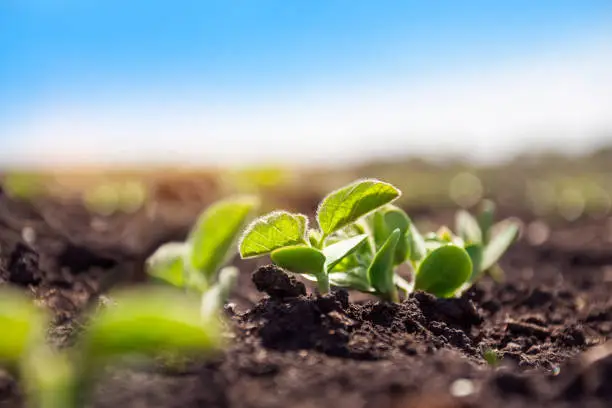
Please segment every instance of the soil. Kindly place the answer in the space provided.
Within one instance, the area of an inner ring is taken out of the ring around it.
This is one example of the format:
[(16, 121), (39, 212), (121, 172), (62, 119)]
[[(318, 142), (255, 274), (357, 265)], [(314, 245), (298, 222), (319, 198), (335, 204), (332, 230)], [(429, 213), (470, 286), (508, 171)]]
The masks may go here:
[[(227, 309), (232, 340), (225, 351), (215, 358), (180, 371), (157, 366), (135, 369), (117, 367), (109, 370), (97, 386), (93, 407), (390, 407), (576, 407), (610, 407), (612, 397), (612, 223), (609, 219), (584, 219), (571, 223), (546, 224), (512, 207), (503, 212), (525, 220), (525, 234), (500, 262), (507, 276), (504, 284), (485, 278), (460, 299), (437, 299), (425, 293), (415, 293), (398, 304), (381, 303), (367, 296), (338, 290), (324, 297), (314, 294), (310, 286), (261, 261), (236, 261), (242, 272)], [(34, 203), (21, 202), (0, 194), (0, 284), (19, 286), (51, 311), (54, 317), (48, 340), (58, 347), (70, 347), (79, 333), (81, 311), (98, 301), (98, 296), (113, 285), (143, 281), (142, 262), (161, 242), (184, 237), (198, 209), (185, 210), (180, 219), (170, 217), (176, 210), (144, 209), (135, 214), (104, 217), (91, 214), (77, 204), (38, 200)], [(23, 407), (20, 380), (0, 370), (0, 407)], [(417, 213), (435, 224), (452, 221), (452, 211)]]

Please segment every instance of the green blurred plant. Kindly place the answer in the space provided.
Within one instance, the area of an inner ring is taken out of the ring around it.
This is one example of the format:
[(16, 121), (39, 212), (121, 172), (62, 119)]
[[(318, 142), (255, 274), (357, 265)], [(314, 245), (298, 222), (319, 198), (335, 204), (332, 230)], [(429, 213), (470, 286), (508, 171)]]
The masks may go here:
[(209, 313), (222, 307), (236, 279), (238, 271), (235, 267), (226, 265), (236, 253), (236, 243), (242, 231), (259, 204), (258, 200), (251, 196), (239, 196), (222, 200), (212, 205), (202, 212), (185, 242), (169, 242), (159, 247), (146, 261), (147, 273), (156, 280), (193, 292), (198, 293), (202, 296), (202, 313)]
[(497, 280), (502, 280), (504, 276), (503, 270), (498, 266), (498, 261), (517, 238), (520, 230), (519, 225), (511, 220), (507, 219), (494, 224), (496, 206), (491, 200), (484, 200), (481, 204), (481, 210), (477, 217), (464, 210), (457, 211), (455, 222), (456, 233), (464, 240), (466, 250), (471, 257), (473, 268), (468, 283), (470, 285), (480, 278), (483, 273), (488, 273)]
[(69, 351), (54, 350), (45, 343), (45, 332), (49, 320), (47, 314), (35, 307), (30, 300), (19, 292), (3, 288), (0, 292), (0, 325), (4, 338), (0, 345), (0, 362), (12, 371), (20, 375), (26, 392), (27, 405), (33, 408), (81, 408), (86, 407), (97, 378), (108, 364), (133, 356), (154, 357), (167, 352), (185, 354), (198, 353), (211, 354), (223, 347), (221, 320), (213, 314), (202, 315), (199, 310), (200, 300), (194, 296), (184, 294), (169, 288), (147, 288), (118, 292), (113, 295), (114, 304), (100, 309), (95, 312), (76, 346)]

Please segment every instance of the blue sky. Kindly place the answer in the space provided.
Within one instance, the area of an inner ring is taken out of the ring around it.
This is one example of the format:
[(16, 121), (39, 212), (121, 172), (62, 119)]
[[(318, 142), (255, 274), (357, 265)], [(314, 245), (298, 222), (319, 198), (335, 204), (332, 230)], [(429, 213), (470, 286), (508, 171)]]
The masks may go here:
[[(433, 108), (448, 99), (483, 101), (491, 91), (514, 79), (523, 84), (529, 65), (539, 66), (545, 79), (547, 66), (556, 67), (560, 80), (536, 92), (555, 101), (554, 85), (567, 79), (577, 86), (565, 92), (591, 93), (586, 85), (609, 79), (607, 68), (612, 56), (612, 1), (406, 1), (263, 0), (189, 1), (149, 1), (5, 0), (0, 5), (0, 142), (5, 148), (0, 160), (41, 157), (42, 148), (34, 154), (23, 149), (26, 142), (62, 140), (68, 143), (78, 138), (80, 145), (69, 157), (116, 155), (155, 161), (170, 147), (179, 161), (199, 148), (205, 160), (216, 156), (239, 160), (254, 156), (216, 146), (227, 139), (251, 148), (272, 149), (269, 158), (282, 157), (291, 146), (271, 146), (283, 134), (292, 133), (302, 123), (320, 123), (308, 130), (313, 138), (335, 139), (340, 153), (352, 132), (362, 133), (375, 143), (377, 126), (386, 120), (384, 106), (368, 122), (353, 128), (342, 125), (352, 120), (345, 107), (356, 97), (380, 98), (379, 105), (405, 103), (406, 109), (419, 103), (392, 95), (408, 94), (417, 89)], [(398, 135), (403, 132), (399, 123), (392, 129), (381, 126), (381, 134), (397, 133), (389, 142), (410, 152), (412, 140)], [(590, 103), (595, 107), (611, 96), (607, 82)], [(249, 126), (229, 129), (233, 117), (260, 127), (249, 134)], [(559, 111), (532, 123), (547, 124), (572, 107), (566, 104)], [(422, 130), (444, 132), (443, 128), (424, 124), (416, 129), (406, 126), (404, 134)], [(141, 149), (153, 129), (158, 129), (156, 146)], [(303, 144), (305, 159), (316, 156), (316, 144)], [(587, 112), (573, 122), (597, 122), (599, 116)], [(134, 138), (133, 146), (116, 147), (116, 141), (128, 137)], [(366, 142), (348, 156), (370, 150)], [(193, 141), (197, 137), (210, 139), (210, 144)], [(480, 83), (481, 76), (490, 76), (488, 85)], [(435, 126), (436, 112), (427, 113)], [(372, 106), (355, 107), (371, 113)], [(534, 89), (543, 82), (536, 75)], [(329, 116), (336, 116), (344, 121), (332, 122)], [(480, 89), (480, 94), (464, 90)]]

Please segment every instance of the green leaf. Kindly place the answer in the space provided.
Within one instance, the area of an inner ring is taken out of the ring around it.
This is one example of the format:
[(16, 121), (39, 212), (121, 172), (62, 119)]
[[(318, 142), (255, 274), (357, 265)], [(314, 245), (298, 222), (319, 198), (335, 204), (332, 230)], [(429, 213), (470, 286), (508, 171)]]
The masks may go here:
[(494, 236), (491, 239), (488, 244), (484, 249), (481, 267), (482, 270), (487, 270), (497, 263), (501, 257), (515, 240), (518, 236), (519, 230), (519, 226), (512, 222), (511, 224)]
[(368, 279), (370, 284), (374, 288), (388, 299), (395, 302), (398, 301), (397, 289), (394, 282), (394, 270), (393, 270), (395, 255), (395, 250), (401, 234), (399, 229), (395, 229), (383, 245), (376, 254), (367, 272)]
[(454, 295), (470, 277), (472, 270), (472, 264), (469, 255), (464, 249), (454, 245), (449, 244), (438, 247), (428, 254), (419, 266), (416, 276), (415, 283), (415, 290), (420, 290), (428, 292), (438, 297), (450, 297)]
[(301, 246), (289, 246), (277, 249), (271, 253), (271, 259), (276, 265), (295, 273), (305, 273), (317, 276), (324, 273), (325, 256), (320, 250), (307, 246)]
[(347, 288), (364, 292), (372, 292), (375, 290), (370, 285), (366, 277), (356, 273), (352, 273), (350, 272), (335, 272), (330, 274), (329, 277), (330, 284), (336, 286), (336, 287)]
[(481, 267), (483, 255), (483, 249), (482, 245), (478, 244), (469, 244), (464, 247), (465, 251), (467, 252), (470, 257), (472, 264), (472, 272), (470, 276), (469, 281), (471, 283), (475, 282), (480, 276), (482, 270)]
[(186, 279), (184, 265), (184, 259), (188, 252), (188, 248), (183, 242), (169, 242), (159, 247), (146, 261), (145, 266), (147, 273), (153, 277), (177, 287), (184, 287), (186, 283)]
[(242, 258), (249, 258), (264, 255), (282, 247), (303, 244), (307, 244), (306, 236), (307, 218), (301, 214), (294, 214), (284, 211), (277, 211), (255, 220), (248, 226), (241, 239), (239, 245), (240, 254)]
[(361, 235), (355, 236), (328, 246), (323, 249), (323, 253), (325, 257), (325, 271), (330, 272), (339, 262), (359, 249), (361, 245), (365, 242), (368, 237), (367, 233)]
[(195, 227), (191, 232), (188, 241), (191, 248), (190, 260), (193, 268), (203, 273), (209, 282), (214, 279), (218, 271), (235, 253), (235, 244), (249, 217), (259, 204), (257, 199), (253, 197), (236, 197), (220, 201), (212, 205), (200, 215)]
[(372, 224), (372, 233), (377, 250), (385, 243), (392, 231), (388, 227), (385, 221), (385, 218), (382, 211), (377, 211), (372, 214), (371, 226)]
[(320, 204), (317, 213), (317, 219), (324, 236), (328, 236), (334, 232), (356, 221), (361, 217), (397, 199), (401, 194), (399, 190), (390, 184), (373, 179), (367, 179), (354, 182), (327, 195)]
[(480, 229), (482, 233), (482, 242), (487, 246), (491, 237), (490, 233), (494, 220), (494, 213), (495, 215), (496, 206), (494, 202), (490, 200), (483, 200), (481, 207), (481, 212), (478, 217), (478, 221)]
[(203, 294), (201, 310), (203, 316), (213, 315), (221, 311), (228, 298), (233, 287), (234, 287), (238, 277), (239, 272), (238, 268), (231, 266), (227, 266), (220, 270), (217, 281), (214, 285)]
[(408, 256), (410, 247), (409, 249), (408, 243), (405, 237), (411, 226), (411, 221), (405, 212), (399, 208), (391, 205), (384, 213), (384, 219), (389, 231), (392, 231), (396, 229), (400, 229), (400, 236), (405, 238), (399, 240), (396, 248), (394, 265), (398, 265), (404, 262)]
[(321, 233), (318, 230), (314, 229), (309, 229), (308, 232), (308, 239), (311, 246), (320, 249), (320, 245), (323, 243), (321, 241), (322, 237)]
[(420, 262), (427, 254), (427, 249), (424, 237), (420, 233), (416, 227), (412, 222), (405, 237), (407, 243), (409, 259), (414, 263)]
[(478, 222), (471, 214), (464, 210), (461, 210), (457, 212), (455, 219), (456, 228), (457, 232), (462, 239), (467, 243), (471, 243), (478, 244), (482, 242), (482, 233)]
[(217, 316), (201, 316), (200, 299), (170, 288), (147, 288), (118, 291), (110, 297), (116, 302), (99, 311), (92, 319), (82, 337), (82, 346), (85, 361), (94, 366), (114, 358), (131, 354), (154, 355), (162, 351), (183, 352), (210, 352), (218, 349), (222, 343), (222, 330)]
[(45, 314), (33, 305), (32, 300), (24, 295), (20, 292), (5, 287), (0, 290), (0, 332), (2, 333), (0, 339), (0, 362), (4, 362), (10, 365), (16, 365), (23, 358), (27, 351), (31, 346), (44, 341), (44, 337), (47, 321)]

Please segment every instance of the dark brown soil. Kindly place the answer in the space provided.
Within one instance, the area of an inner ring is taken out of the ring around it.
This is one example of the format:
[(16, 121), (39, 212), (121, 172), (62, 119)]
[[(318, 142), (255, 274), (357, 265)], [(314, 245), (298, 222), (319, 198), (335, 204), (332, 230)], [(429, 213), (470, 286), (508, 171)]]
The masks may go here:
[[(440, 300), (424, 293), (416, 293), (399, 304), (381, 303), (359, 294), (336, 291), (328, 296), (304, 295), (305, 286), (270, 267), (260, 268), (266, 261), (237, 262), (243, 272), (227, 310), (234, 334), (227, 350), (215, 359), (179, 372), (155, 366), (147, 369), (112, 369), (98, 386), (94, 407), (398, 407), (610, 407), (612, 396), (612, 222), (586, 219), (574, 223), (554, 225), (548, 239), (535, 239), (526, 233), (501, 262), (507, 276), (506, 284), (485, 279), (460, 299)], [(31, 205), (0, 196), (0, 284), (18, 285), (48, 307), (55, 317), (49, 339), (57, 346), (69, 348), (78, 332), (80, 312), (111, 284), (142, 280), (142, 260), (162, 241), (184, 237), (197, 208), (178, 221), (161, 212), (107, 217), (93, 216), (77, 205), (41, 202)], [(0, 407), (22, 407), (19, 380), (0, 370)], [(436, 223), (452, 220), (451, 211), (428, 215)], [(499, 366), (488, 365), (482, 355), (499, 355)], [(37, 239), (30, 241), (23, 227), (33, 228)], [(522, 214), (522, 220), (534, 221), (528, 214)]]

